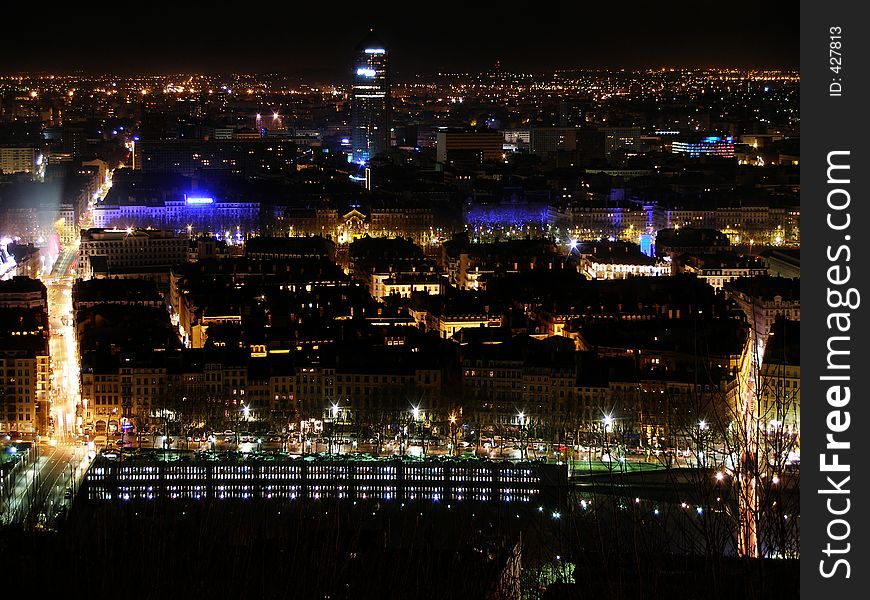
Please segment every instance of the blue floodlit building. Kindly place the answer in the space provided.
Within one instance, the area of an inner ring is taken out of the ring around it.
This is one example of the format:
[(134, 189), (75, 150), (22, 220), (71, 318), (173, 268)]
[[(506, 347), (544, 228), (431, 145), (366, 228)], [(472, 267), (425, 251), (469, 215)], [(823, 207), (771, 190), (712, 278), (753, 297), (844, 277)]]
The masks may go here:
[(529, 228), (545, 231), (548, 221), (548, 203), (527, 201), (525, 202), (479, 203), (468, 204), (464, 209), (465, 222), (476, 231), (483, 230), (492, 230), (496, 231), (514, 228), (519, 231), (525, 231)]
[(654, 254), (654, 236), (650, 234), (640, 234), (640, 250), (642, 254), (652, 257)]
[(114, 204), (99, 204), (93, 208), (94, 227), (101, 228), (153, 227), (169, 229), (175, 231), (215, 232), (223, 235), (231, 231), (245, 233), (258, 230), (260, 218), (260, 203), (255, 201), (233, 201), (216, 198), (209, 194), (185, 195), (179, 198), (163, 200), (137, 201)]
[(386, 152), (389, 148), (390, 100), (388, 63), (388, 53), (384, 44), (371, 32), (355, 49), (352, 70), (352, 117), (351, 128), (352, 162), (365, 165), (375, 155)]

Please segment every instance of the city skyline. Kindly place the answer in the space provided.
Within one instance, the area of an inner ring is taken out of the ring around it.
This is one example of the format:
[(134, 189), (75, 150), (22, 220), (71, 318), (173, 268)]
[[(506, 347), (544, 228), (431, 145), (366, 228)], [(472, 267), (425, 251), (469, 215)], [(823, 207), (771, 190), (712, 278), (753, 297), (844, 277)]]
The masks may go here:
[[(80, 590), (147, 595), (367, 598), (601, 598), (794, 597), (800, 553), (801, 74), (797, 68), (795, 17), (776, 6), (736, 5), (725, 11), (676, 1), (663, 6), (537, 7), (512, 12), (437, 4), (415, 19), (369, 6), (317, 15), (283, 5), (226, 10), (140, 8), (134, 19), (92, 10), (90, 25), (78, 30), (62, 11), (50, 13), (27, 47), (0, 41), (0, 181), (0, 537), (15, 561), (7, 569), (28, 580), (48, 564)], [(7, 22), (28, 25), (34, 17), (21, 13)]]
[[(373, 28), (394, 51), (393, 72), (399, 81), (438, 71), (484, 71), (499, 63), (505, 71), (536, 72), (580, 68), (705, 67), (714, 65), (750, 68), (797, 68), (797, 15), (774, 6), (745, 3), (746, 12), (732, 7), (733, 14), (752, 14), (736, 26), (728, 14), (706, 16), (699, 22), (697, 5), (678, 1), (665, 8), (644, 6), (597, 7), (594, 17), (577, 8), (558, 7), (562, 14), (557, 20), (548, 12), (512, 20), (501, 14), (467, 14), (469, 10), (446, 10), (411, 26), (386, 11), (371, 10), (362, 16), (330, 15), (326, 25), (312, 28), (315, 17), (288, 20), (251, 14), (251, 24), (229, 28), (222, 16), (197, 14), (172, 7), (177, 20), (166, 19), (163, 12), (141, 12), (136, 20), (123, 26), (106, 26), (105, 34), (75, 38), (59, 18), (40, 24), (45, 43), (22, 50), (11, 38), (0, 42), (5, 57), (2, 73), (30, 71), (104, 73), (248, 72), (253, 73), (279, 72), (312, 79), (346, 80), (350, 63), (349, 50)], [(120, 52), (110, 51), (111, 43), (120, 43)]]

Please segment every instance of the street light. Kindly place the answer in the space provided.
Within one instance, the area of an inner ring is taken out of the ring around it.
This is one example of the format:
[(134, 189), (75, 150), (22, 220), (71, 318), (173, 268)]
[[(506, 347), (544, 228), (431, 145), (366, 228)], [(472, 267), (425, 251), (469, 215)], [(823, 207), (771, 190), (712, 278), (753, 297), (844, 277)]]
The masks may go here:
[(417, 406), (413, 406), (411, 411), (413, 420), (413, 424), (414, 432), (420, 435), (421, 450), (422, 448), (425, 455), (425, 445), (422, 438), (422, 434), (418, 422), (420, 418), (420, 409), (419, 405)]
[(518, 411), (518, 417), (520, 425), (520, 459), (526, 458), (527, 453), (526, 444), (524, 437), (525, 429), (525, 416), (524, 411)]
[(449, 416), (450, 428), (450, 446), (451, 456), (457, 454), (456, 445), (456, 417), (455, 413), (451, 412)]
[[(339, 413), (339, 406), (336, 404), (332, 404), (330, 410), (332, 420), (332, 424), (330, 432), (330, 445), (329, 452), (332, 453), (333, 451), (334, 440), (337, 427), (337, 420)], [(339, 448), (340, 450), (340, 443)]]
[(699, 430), (699, 444), (697, 461), (699, 466), (706, 466), (706, 458), (704, 452), (704, 433), (708, 428), (708, 424), (705, 419), (701, 419), (698, 424)]
[(608, 427), (611, 427), (613, 423), (613, 419), (611, 415), (606, 415), (602, 420), (604, 427), (604, 437), (602, 447), (602, 459), (605, 452), (607, 455), (610, 459), (610, 453), (607, 434)]

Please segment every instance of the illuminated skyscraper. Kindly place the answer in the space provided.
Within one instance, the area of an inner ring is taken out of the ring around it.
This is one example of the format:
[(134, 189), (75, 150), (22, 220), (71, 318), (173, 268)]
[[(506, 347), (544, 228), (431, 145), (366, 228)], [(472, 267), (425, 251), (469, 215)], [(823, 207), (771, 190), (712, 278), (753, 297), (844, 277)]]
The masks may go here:
[(377, 154), (387, 152), (389, 145), (390, 107), (390, 98), (388, 64), (388, 54), (382, 42), (371, 32), (355, 49), (352, 76), (352, 121), (351, 125), (352, 157), (353, 162), (364, 165)]

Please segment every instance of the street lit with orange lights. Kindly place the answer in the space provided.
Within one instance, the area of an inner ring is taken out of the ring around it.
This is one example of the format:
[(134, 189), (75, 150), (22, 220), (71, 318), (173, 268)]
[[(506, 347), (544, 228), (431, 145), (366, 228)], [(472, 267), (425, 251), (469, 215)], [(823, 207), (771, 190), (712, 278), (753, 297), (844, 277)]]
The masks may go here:
[[(36, 438), (12, 483), (12, 491), (4, 500), (3, 514), (5, 523), (19, 523), (38, 528), (54, 528), (64, 516), (93, 457), (90, 449), (80, 437), (81, 425), (78, 407), (81, 401), (79, 377), (80, 363), (74, 324), (72, 289), (76, 274), (75, 265), (79, 243), (79, 236), (62, 250), (50, 273), (42, 278), (47, 290), (48, 311), (50, 335), (49, 346), (51, 362), (50, 413), (50, 435)], [(83, 227), (90, 227), (92, 201), (79, 224)], [(109, 176), (97, 195), (103, 197), (112, 184)]]

